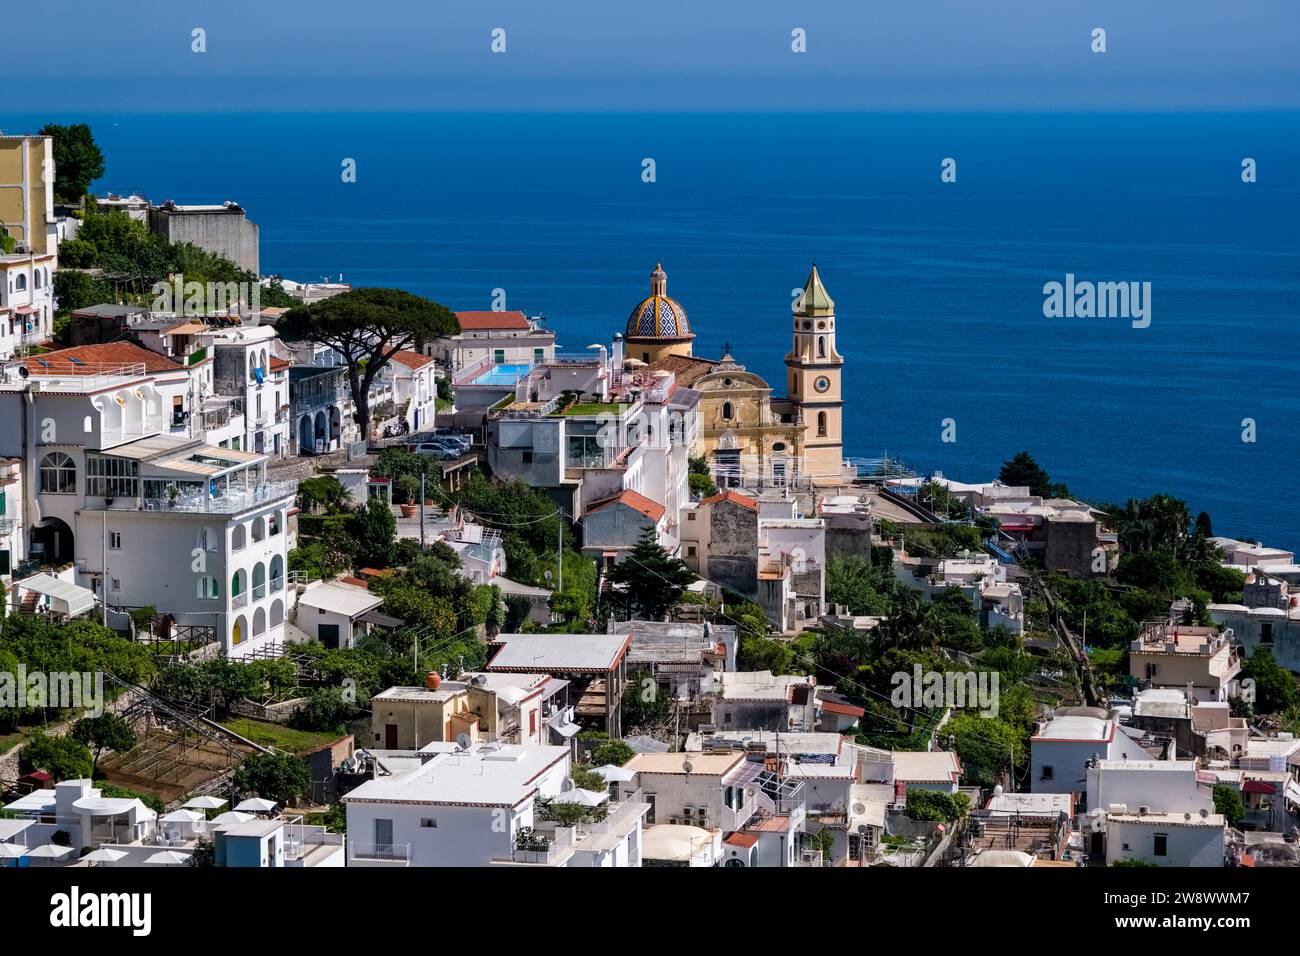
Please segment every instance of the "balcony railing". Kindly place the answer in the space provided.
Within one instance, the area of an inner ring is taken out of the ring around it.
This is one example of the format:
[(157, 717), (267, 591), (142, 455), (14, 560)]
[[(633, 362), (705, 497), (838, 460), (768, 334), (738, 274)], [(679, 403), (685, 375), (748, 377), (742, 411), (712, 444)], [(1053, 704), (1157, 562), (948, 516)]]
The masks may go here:
[(284, 579), (281, 577), (272, 577), (269, 582), (269, 589), (272, 594), (280, 592), (284, 586)]
[(239, 609), (247, 606), (249, 602), (249, 595), (247, 591), (232, 597), (231, 605), (232, 609)]
[(255, 585), (252, 590), (252, 600), (256, 601), (261, 600), (266, 596), (267, 590), (266, 583)]
[(241, 512), (278, 499), (297, 495), (297, 482), (291, 481), (274, 482), (265, 482), (246, 492), (232, 492), (217, 497), (205, 496), (178, 498), (174, 502), (167, 499), (144, 498), (138, 499), (142, 511), (175, 511), (189, 513), (231, 514)]
[(410, 858), (410, 844), (379, 844), (349, 843), (350, 860), (371, 863), (391, 863), (403, 865), (408, 865)]

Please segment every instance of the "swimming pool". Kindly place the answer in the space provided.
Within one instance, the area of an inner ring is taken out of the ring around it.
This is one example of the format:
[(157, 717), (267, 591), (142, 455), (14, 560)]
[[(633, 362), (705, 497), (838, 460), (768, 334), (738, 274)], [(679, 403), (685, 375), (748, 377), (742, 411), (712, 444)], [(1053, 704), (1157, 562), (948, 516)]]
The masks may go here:
[(495, 366), (474, 379), (472, 385), (514, 385), (520, 377), (527, 374), (530, 368), (529, 364), (503, 364)]

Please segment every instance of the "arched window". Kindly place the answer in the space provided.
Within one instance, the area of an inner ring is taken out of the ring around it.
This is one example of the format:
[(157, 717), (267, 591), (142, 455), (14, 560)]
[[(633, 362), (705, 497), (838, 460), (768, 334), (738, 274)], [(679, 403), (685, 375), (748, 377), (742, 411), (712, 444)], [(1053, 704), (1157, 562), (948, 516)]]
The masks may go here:
[(244, 524), (236, 524), (232, 530), (231, 545), (232, 551), (242, 550), (246, 545), (246, 532)]
[(725, 420), (731, 420), (733, 416), (733, 408), (730, 401), (723, 402), (722, 411), (722, 418)]
[(14, 290), (17, 292), (25, 291), (27, 287), (27, 280), (25, 275), (20, 273), (16, 278)]
[(824, 336), (819, 336), (817, 350), (818, 357), (826, 357), (826, 341)]
[(197, 546), (204, 551), (209, 552), (214, 552), (219, 550), (220, 539), (216, 530), (211, 527), (204, 527), (198, 532), (196, 540)]
[(266, 537), (265, 526), (265, 519), (259, 516), (252, 523), (252, 539), (254, 543), (260, 542)]
[(69, 494), (75, 493), (76, 483), (76, 465), (68, 455), (61, 452), (52, 452), (43, 458), (40, 468), (40, 493)]
[(197, 587), (197, 597), (202, 600), (214, 600), (219, 599), (219, 586), (216, 578), (212, 576), (205, 576), (198, 579)]
[(34, 288), (38, 289), (42, 288), (43, 282), (41, 269), (37, 269), (34, 274)]
[(268, 520), (269, 526), (268, 535), (273, 537), (279, 534), (282, 526), (282, 512), (277, 511), (271, 514)]
[(817, 422), (817, 432), (819, 437), (825, 437), (827, 434), (827, 413), (823, 411), (818, 413)]

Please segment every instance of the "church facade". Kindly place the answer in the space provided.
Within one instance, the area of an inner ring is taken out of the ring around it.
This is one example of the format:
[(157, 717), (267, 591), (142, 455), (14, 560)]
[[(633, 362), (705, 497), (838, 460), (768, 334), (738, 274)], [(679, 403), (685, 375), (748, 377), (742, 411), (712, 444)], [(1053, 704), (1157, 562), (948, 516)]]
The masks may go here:
[(697, 358), (691, 352), (695, 336), (684, 308), (667, 294), (667, 276), (659, 265), (651, 275), (651, 293), (632, 310), (625, 329), (626, 360), (673, 373), (677, 384), (699, 392), (700, 431), (693, 454), (707, 459), (718, 485), (758, 488), (804, 480), (820, 486), (844, 483), (842, 435), (842, 358), (836, 350), (834, 305), (814, 265), (802, 293), (794, 302), (792, 348), (785, 358), (788, 396), (774, 398), (771, 385), (736, 361), (728, 348), (720, 360)]

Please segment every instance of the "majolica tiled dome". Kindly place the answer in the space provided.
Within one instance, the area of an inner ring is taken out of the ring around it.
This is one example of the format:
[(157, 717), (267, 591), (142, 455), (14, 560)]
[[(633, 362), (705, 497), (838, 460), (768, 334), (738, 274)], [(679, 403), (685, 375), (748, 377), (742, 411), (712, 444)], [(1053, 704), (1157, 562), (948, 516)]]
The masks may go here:
[(694, 337), (685, 311), (679, 303), (666, 295), (666, 275), (659, 264), (651, 275), (651, 295), (643, 300), (634, 308), (629, 316), (626, 328), (626, 337), (630, 339), (689, 339)]

